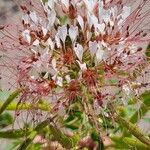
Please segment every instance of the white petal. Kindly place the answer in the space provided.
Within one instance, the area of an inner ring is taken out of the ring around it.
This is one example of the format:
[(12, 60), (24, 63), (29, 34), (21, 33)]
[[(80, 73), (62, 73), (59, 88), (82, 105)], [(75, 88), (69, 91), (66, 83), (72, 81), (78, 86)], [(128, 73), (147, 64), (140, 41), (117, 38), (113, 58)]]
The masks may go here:
[(48, 0), (48, 3), (47, 3), (50, 8), (53, 9), (54, 9), (54, 0)]
[(30, 12), (29, 17), (30, 15), (31, 20), (36, 24), (38, 24), (38, 18), (36, 14), (36, 12)]
[(123, 11), (121, 15), (122, 15), (123, 21), (125, 19), (130, 15), (131, 11), (131, 7), (124, 6), (123, 9)]
[(31, 42), (31, 40), (30, 31), (28, 30), (26, 30), (22, 32), (22, 35), (25, 41), (29, 43)]
[(69, 8), (69, 0), (61, 0), (62, 3), (68, 8)]
[(96, 53), (96, 59), (98, 64), (100, 61), (102, 61), (104, 54), (104, 50), (103, 50), (99, 48)]
[(47, 34), (48, 30), (46, 28), (42, 27), (42, 31), (44, 36)]
[(77, 20), (83, 32), (84, 28), (84, 23), (83, 18), (79, 15), (78, 14)]
[(32, 45), (34, 46), (38, 46), (39, 44), (39, 40), (37, 38), (33, 43)]
[(64, 44), (67, 36), (67, 28), (64, 24), (63, 26), (58, 28), (58, 33), (59, 37), (62, 41)]
[(54, 48), (54, 44), (52, 40), (50, 39), (52, 38), (48, 38), (47, 43), (48, 47), (49, 45), (52, 51)]
[(56, 66), (56, 59), (52, 59), (52, 63), (51, 61), (53, 69), (56, 69), (57, 71)]
[(87, 70), (86, 63), (79, 63), (81, 62), (77, 60), (78, 63), (80, 67), (81, 71), (83, 71)]
[(78, 33), (78, 27), (76, 26), (75, 28), (72, 24), (69, 29), (69, 35), (72, 41), (72, 44), (74, 42), (77, 37)]
[(29, 16), (26, 14), (22, 16), (22, 20), (23, 20), (25, 24), (29, 24)]
[(90, 53), (92, 57), (94, 56), (97, 50), (97, 42), (95, 40), (94, 42), (90, 41), (89, 43), (89, 47)]
[(60, 105), (58, 109), (58, 112), (57, 112), (59, 116), (63, 117), (66, 113), (65, 108), (63, 105)]
[(66, 75), (65, 78), (68, 84), (69, 82), (70, 84), (71, 79), (69, 75)]
[(53, 10), (50, 11), (49, 9), (48, 14), (48, 26), (47, 27), (48, 29), (53, 26), (56, 19), (56, 12)]
[(105, 27), (105, 24), (103, 23), (101, 24), (97, 24), (97, 28), (98, 30), (101, 34), (105, 34), (105, 29), (104, 31)]
[(61, 44), (58, 33), (55, 35), (55, 40), (57, 48), (60, 48), (61, 46)]
[(56, 83), (58, 86), (62, 87), (63, 85), (63, 81), (62, 77), (57, 76)]
[(83, 50), (83, 49), (82, 45), (78, 44), (76, 45), (78, 46), (74, 47), (74, 49), (75, 53), (79, 60), (82, 62)]

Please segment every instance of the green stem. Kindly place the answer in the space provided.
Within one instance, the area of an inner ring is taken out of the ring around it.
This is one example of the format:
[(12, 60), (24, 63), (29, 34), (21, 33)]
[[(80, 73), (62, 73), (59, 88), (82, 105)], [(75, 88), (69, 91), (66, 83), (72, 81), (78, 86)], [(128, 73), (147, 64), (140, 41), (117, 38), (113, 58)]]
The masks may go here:
[(125, 143), (133, 147), (135, 147), (140, 150), (149, 150), (149, 147), (139, 141), (136, 140), (132, 138), (125, 137), (123, 140)]
[(143, 143), (149, 146), (150, 146), (150, 139), (145, 135), (144, 134), (139, 128), (130, 122), (125, 120), (125, 119), (118, 115), (116, 115), (115, 118), (116, 121), (121, 124), (125, 127), (137, 138)]
[[(26, 110), (31, 109), (34, 107), (29, 103), (25, 103), (20, 106), (22, 107), (17, 107), (17, 102), (12, 102), (8, 105), (7, 106), (5, 109), (5, 110), (14, 111), (16, 110), (16, 108), (20, 110)], [(39, 104), (35, 107), (38, 109), (40, 109), (44, 111), (49, 111), (50, 109), (49, 104), (43, 103), (44, 104)], [(0, 109), (4, 104), (4, 102), (0, 102)]]

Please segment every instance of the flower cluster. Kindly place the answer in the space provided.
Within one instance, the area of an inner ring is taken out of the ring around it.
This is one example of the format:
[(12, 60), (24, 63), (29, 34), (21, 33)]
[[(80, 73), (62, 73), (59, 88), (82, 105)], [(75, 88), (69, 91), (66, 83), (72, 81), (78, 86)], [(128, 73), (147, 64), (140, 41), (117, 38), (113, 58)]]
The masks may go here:
[[(62, 116), (68, 110), (70, 105), (79, 101), (83, 104), (90, 103), (97, 116), (101, 112), (102, 108), (107, 108), (107, 104), (116, 102), (122, 103), (126, 103), (130, 96), (134, 95), (138, 95), (139, 87), (141, 87), (136, 79), (138, 75), (137, 70), (141, 73), (139, 68), (145, 68), (149, 65), (146, 58), (144, 45), (148, 44), (150, 40), (148, 28), (150, 24), (149, 20), (150, 10), (145, 8), (149, 1), (150, 0), (141, 0), (138, 4), (131, 0), (50, 0), (46, 1), (43, 0), (33, 3), (29, 1), (26, 3), (21, 5), (21, 9), (23, 13), (22, 22), (13, 27), (12, 25), (1, 26), (0, 29), (4, 35), (0, 42), (1, 51), (7, 55), (9, 59), (8, 63), (1, 64), (2, 67), (13, 68), (12, 74), (14, 74), (17, 86), (23, 88), (24, 90), (21, 101), (26, 101), (29, 99), (33, 99), (35, 103), (41, 98), (45, 98), (49, 100), (53, 109), (52, 110)], [(9, 55), (15, 52), (16, 61), (12, 65)], [(136, 91), (134, 88), (136, 84), (137, 86)]]

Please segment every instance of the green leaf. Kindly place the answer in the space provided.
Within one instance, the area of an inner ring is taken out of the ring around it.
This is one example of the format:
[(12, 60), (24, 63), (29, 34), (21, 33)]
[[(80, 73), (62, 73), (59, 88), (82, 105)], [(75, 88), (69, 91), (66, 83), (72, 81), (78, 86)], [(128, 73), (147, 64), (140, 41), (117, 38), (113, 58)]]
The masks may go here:
[(143, 118), (144, 121), (148, 123), (150, 123), (150, 118)]
[(29, 133), (25, 133), (23, 130), (17, 129), (15, 130), (11, 129), (13, 130), (1, 131), (0, 132), (0, 138), (14, 139), (23, 137)]
[(150, 53), (150, 44), (147, 46), (146, 53), (145, 53), (148, 58), (149, 61)]
[(149, 150), (149, 147), (141, 142), (132, 138), (125, 137), (124, 139), (123, 137), (123, 141), (127, 144), (131, 146), (137, 150)]
[(150, 146), (150, 138), (145, 135), (137, 126), (133, 124), (129, 121), (125, 120), (125, 119), (118, 115), (116, 115), (115, 118), (116, 122), (117, 122), (121, 125), (127, 129), (128, 129), (128, 131), (143, 143), (149, 146)]
[(0, 129), (3, 128), (4, 128), (13, 123), (13, 119), (11, 115), (8, 113), (3, 113), (5, 114), (1, 114), (0, 117)]
[(140, 114), (140, 118), (141, 118), (149, 111), (150, 103), (150, 91), (147, 91), (141, 95), (140, 98), (142, 101), (142, 103), (140, 107), (133, 115), (130, 119), (130, 122), (135, 123), (138, 121), (139, 117), (139, 112)]
[(7, 145), (4, 149), (5, 150), (13, 150), (19, 145), (21, 141), (18, 140), (13, 142), (12, 143)]
[(12, 101), (18, 96), (21, 91), (20, 89), (15, 91), (6, 99), (6, 100), (3, 104), (0, 109), (0, 114), (4, 113), (3, 112)]

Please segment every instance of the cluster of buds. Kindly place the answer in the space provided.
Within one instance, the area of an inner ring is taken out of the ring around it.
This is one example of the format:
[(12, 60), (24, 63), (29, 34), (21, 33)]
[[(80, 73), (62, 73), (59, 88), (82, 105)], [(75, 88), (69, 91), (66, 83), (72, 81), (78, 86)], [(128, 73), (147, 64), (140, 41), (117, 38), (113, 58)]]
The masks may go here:
[[(7, 63), (0, 64), (0, 66), (12, 70), (15, 78), (16, 85), (24, 89), (22, 99), (28, 101), (28, 99), (38, 100), (41, 98), (45, 98), (49, 100), (54, 111), (60, 115), (64, 115), (69, 106), (79, 100), (83, 103), (89, 103), (92, 107), (96, 114), (99, 114), (103, 108), (107, 108), (107, 103), (115, 102), (126, 103), (129, 97), (138, 94), (138, 89), (134, 90), (132, 83), (136, 84), (138, 75), (136, 72), (140, 67), (143, 70), (149, 65), (146, 58), (144, 45), (147, 45), (150, 40), (149, 31), (150, 24), (149, 20), (150, 14), (150, 10), (146, 8), (150, 0), (142, 0), (139, 2), (132, 0), (50, 0), (46, 1), (42, 0), (34, 3), (28, 1), (20, 6), (23, 13), (22, 22), (17, 24), (1, 26), (0, 29), (4, 36), (0, 41), (0, 49), (2, 53), (6, 53), (7, 59)], [(11, 56), (16, 59), (15, 61)]]

